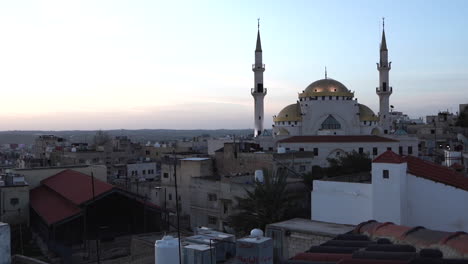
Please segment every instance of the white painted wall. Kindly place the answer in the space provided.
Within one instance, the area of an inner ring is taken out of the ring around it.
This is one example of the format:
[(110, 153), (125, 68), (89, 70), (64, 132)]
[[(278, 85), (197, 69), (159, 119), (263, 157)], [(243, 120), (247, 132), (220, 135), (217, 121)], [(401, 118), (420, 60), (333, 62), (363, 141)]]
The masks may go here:
[[(151, 162), (147, 163), (143, 163), (127, 164), (127, 175), (128, 177), (137, 178), (154, 179), (156, 176), (156, 163), (154, 162)], [(137, 172), (135, 173), (137, 174), (132, 176), (132, 171)]]
[(337, 182), (327, 181), (313, 181), (312, 202), (312, 220), (344, 224), (357, 224), (372, 219), (372, 188), (371, 184), (359, 183)]
[[(405, 163), (398, 164), (378, 163), (372, 163), (372, 182), (373, 202), (372, 207), (373, 215), (373, 219), (383, 222), (392, 222), (396, 224), (403, 224), (406, 216), (405, 205), (407, 199), (406, 194), (406, 178), (407, 164)], [(383, 171), (388, 169), (389, 173), (389, 178), (383, 178)]]
[(454, 232), (455, 231), (461, 231), (468, 232), (468, 191), (467, 191), (443, 184), (435, 182), (408, 174), (407, 178), (408, 192), (408, 196), (406, 208), (408, 216), (408, 220), (404, 225), (415, 226), (422, 226), (431, 229)]
[(0, 264), (10, 264), (11, 262), (11, 258), (10, 229), (9, 225), (5, 223), (0, 223)]

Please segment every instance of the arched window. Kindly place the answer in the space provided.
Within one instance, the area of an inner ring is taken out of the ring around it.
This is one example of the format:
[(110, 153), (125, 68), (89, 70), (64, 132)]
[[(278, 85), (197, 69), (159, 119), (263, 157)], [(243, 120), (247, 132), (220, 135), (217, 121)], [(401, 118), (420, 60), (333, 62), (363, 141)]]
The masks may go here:
[(341, 124), (331, 115), (329, 115), (324, 121), (321, 126), (322, 129), (341, 129)]

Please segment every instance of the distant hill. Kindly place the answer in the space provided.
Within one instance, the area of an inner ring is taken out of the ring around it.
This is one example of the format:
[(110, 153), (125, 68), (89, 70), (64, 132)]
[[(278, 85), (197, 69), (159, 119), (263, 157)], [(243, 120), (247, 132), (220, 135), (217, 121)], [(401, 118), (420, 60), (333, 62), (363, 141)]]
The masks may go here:
[[(227, 135), (247, 136), (253, 134), (253, 129), (240, 129), (232, 130), (228, 129), (210, 130), (183, 130), (161, 129), (142, 129), (138, 130), (102, 130), (113, 136), (126, 136), (135, 142), (145, 143), (149, 141), (153, 142), (158, 141), (166, 141), (184, 139), (190, 139), (197, 136), (206, 135), (214, 137), (221, 137)], [(66, 139), (71, 142), (90, 142), (97, 131), (69, 130), (71, 131), (41, 131), (0, 131), (0, 144), (16, 143), (21, 144), (32, 144), (37, 136), (42, 135), (55, 135)]]

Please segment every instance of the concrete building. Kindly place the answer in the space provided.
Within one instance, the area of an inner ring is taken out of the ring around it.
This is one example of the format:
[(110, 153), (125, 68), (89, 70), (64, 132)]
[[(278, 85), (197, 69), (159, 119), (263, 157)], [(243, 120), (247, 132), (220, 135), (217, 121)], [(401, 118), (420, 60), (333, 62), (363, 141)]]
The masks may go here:
[(468, 179), (462, 175), (449, 168), (411, 156), (400, 156), (391, 151), (387, 151), (372, 161), (372, 177), (370, 183), (323, 181), (314, 181), (312, 195), (312, 220), (346, 224), (355, 224), (371, 219), (409, 226), (420, 226), (445, 231), (468, 231), (468, 204), (459, 202), (468, 200)]
[(311, 165), (315, 165), (323, 167), (328, 167), (328, 163), (327, 158), (335, 158), (345, 154), (345, 153), (355, 151), (359, 153), (368, 153), (370, 158), (374, 158), (388, 150), (396, 151), (404, 155), (417, 155), (417, 140), (410, 140), (400, 141), (394, 138), (383, 137), (372, 135), (364, 135), (360, 136), (297, 136), (288, 138), (278, 141), (278, 148), (283, 150), (286, 152), (313, 152), (313, 160), (311, 160)]
[(7, 173), (0, 176), (0, 221), (10, 224), (10, 225), (23, 224), (29, 225), (29, 188), (28, 184), (25, 180), (25, 176), (11, 173)]
[(141, 180), (151, 180), (151, 181), (155, 179), (157, 175), (157, 164), (154, 162), (140, 162), (138, 163), (131, 163), (126, 165), (127, 169), (127, 175), (132, 181)]

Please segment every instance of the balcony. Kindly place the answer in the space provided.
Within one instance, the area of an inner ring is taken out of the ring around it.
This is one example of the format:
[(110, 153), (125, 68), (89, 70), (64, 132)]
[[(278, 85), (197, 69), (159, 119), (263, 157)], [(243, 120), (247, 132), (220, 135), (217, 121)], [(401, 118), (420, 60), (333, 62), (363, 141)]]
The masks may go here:
[(255, 89), (256, 88), (251, 88), (251, 94), (254, 95), (261, 94), (266, 95), (267, 93), (267, 88), (263, 88), (263, 92), (260, 92)]
[(378, 88), (380, 87), (376, 87), (376, 93), (392, 93), (393, 92), (392, 87), (388, 87), (390, 88), (386, 91), (383, 91)]
[(254, 64), (252, 64), (252, 70), (260, 70), (264, 71), (265, 69), (265, 64), (260, 65)]

